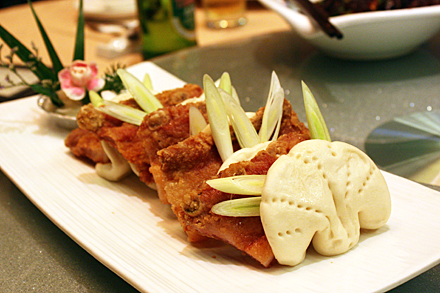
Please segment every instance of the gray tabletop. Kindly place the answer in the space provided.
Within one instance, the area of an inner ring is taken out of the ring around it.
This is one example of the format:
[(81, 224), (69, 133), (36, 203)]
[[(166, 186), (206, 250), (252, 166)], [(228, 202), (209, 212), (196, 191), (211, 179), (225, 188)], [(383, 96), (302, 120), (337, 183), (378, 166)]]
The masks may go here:
[[(155, 63), (187, 82), (201, 84), (203, 74), (208, 74), (215, 78), (228, 71), (246, 110), (255, 110), (267, 96), (270, 75), (273, 70), (279, 75), (281, 83), (300, 118), (304, 120), (300, 81), (304, 80), (314, 92), (334, 139), (349, 142), (365, 150), (365, 142), (373, 130), (396, 117), (417, 112), (440, 110), (440, 34), (413, 53), (399, 59), (369, 62), (357, 62), (332, 59), (318, 52), (294, 34), (283, 32), (216, 47), (194, 48), (153, 59)], [(0, 172), (0, 292), (137, 292), (131, 286), (92, 257), (60, 230), (42, 213), (27, 198), (4, 174)], [(438, 292), (440, 285), (440, 265), (395, 288), (391, 292)]]

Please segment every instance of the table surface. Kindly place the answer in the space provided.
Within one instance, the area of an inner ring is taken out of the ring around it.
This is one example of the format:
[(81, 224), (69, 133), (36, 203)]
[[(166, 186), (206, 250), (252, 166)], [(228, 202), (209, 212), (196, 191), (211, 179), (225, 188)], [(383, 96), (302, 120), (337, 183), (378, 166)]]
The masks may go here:
[[(276, 71), (284, 88), (288, 90), (287, 98), (291, 101), (301, 119), (305, 117), (299, 97), (301, 80), (305, 80), (315, 94), (329, 125), (333, 139), (347, 141), (363, 149), (371, 131), (394, 117), (429, 110), (439, 110), (440, 74), (440, 34), (415, 52), (402, 58), (377, 62), (354, 62), (332, 59), (318, 52), (289, 30), (288, 25), (277, 15), (260, 7), (248, 10), (248, 22), (244, 27), (222, 31), (211, 30), (204, 26), (202, 10), (196, 13), (198, 46), (156, 58), (152, 61), (185, 81), (200, 84), (204, 73), (217, 77), (225, 70), (229, 72), (247, 111), (253, 110), (255, 93), (266, 93), (271, 70)], [(34, 206), (9, 178), (0, 172), (0, 252), (0, 292), (137, 292), (132, 287), (92, 257), (60, 230), (41, 212)], [(35, 1), (35, 7), (63, 61), (67, 63), (72, 55), (75, 17), (74, 1)], [(1, 24), (26, 43), (34, 40), (38, 47), (43, 48), (43, 44), (34, 39), (37, 33), (27, 4), (0, 10)], [(117, 61), (130, 66), (143, 60), (140, 54), (135, 53), (113, 60), (97, 57), (94, 48), (101, 42), (108, 42), (112, 37), (86, 28), (86, 60), (95, 60), (102, 69)], [(440, 266), (437, 266), (397, 288), (391, 292), (437, 292), (440, 287)], [(43, 61), (48, 57), (42, 52)], [(19, 25), (16, 20), (20, 16)]]

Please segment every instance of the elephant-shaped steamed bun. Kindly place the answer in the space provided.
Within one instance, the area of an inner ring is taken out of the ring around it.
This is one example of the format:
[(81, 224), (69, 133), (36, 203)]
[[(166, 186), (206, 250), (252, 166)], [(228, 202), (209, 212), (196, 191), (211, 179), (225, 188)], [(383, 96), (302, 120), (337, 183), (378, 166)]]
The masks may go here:
[(306, 251), (311, 241), (315, 250), (319, 253), (326, 256), (342, 254), (358, 243), (360, 228), (371, 229), (377, 229), (384, 225), (390, 217), (391, 209), (391, 201), (389, 191), (384, 178), (379, 169), (367, 155), (352, 145), (341, 142), (332, 142), (321, 140), (308, 140), (298, 144), (286, 155), (279, 158), (268, 171), (265, 185), (263, 190), (260, 211), (261, 218), (265, 232), (276, 259), (282, 264), (294, 266), (302, 262), (305, 257)]

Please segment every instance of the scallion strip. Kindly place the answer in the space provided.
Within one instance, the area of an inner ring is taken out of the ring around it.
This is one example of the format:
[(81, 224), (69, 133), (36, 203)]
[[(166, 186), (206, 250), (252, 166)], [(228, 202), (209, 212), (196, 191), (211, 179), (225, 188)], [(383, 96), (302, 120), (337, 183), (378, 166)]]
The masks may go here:
[(212, 78), (207, 75), (204, 75), (203, 81), (205, 96), (206, 105), (208, 116), (208, 120), (211, 127), (211, 130), (214, 141), (221, 158), (224, 162), (233, 152), (232, 141), (230, 132), (226, 109), (220, 94)]
[(95, 108), (98, 110), (108, 115), (125, 122), (140, 126), (144, 118), (147, 114), (146, 112), (136, 109), (132, 107), (117, 103), (109, 101), (104, 100), (102, 105)]
[(153, 91), (153, 87), (151, 79), (149, 74), (145, 74), (143, 79), (143, 83), (144, 85), (148, 90)]
[(189, 119), (190, 131), (190, 135), (195, 135), (202, 131), (207, 125), (207, 123), (203, 115), (200, 111), (199, 109), (192, 105), (189, 109)]
[(248, 198), (243, 198), (224, 201), (217, 204), (212, 207), (211, 211), (216, 214), (224, 216), (235, 217), (245, 217), (260, 216), (260, 209), (261, 197), (250, 197)]
[(218, 87), (223, 90), (229, 94), (232, 94), (232, 85), (231, 81), (230, 76), (227, 72), (224, 72), (221, 77), (219, 83)]
[(158, 99), (154, 95), (142, 82), (133, 75), (124, 69), (117, 69), (117, 73), (121, 79), (124, 85), (127, 89), (132, 95), (141, 108), (148, 113), (150, 113), (162, 107), (162, 105)]
[(93, 91), (89, 91), (89, 97), (91, 102), (94, 107), (99, 107), (103, 105), (104, 104), (103, 99), (97, 92)]
[(250, 148), (260, 143), (260, 139), (252, 123), (246, 113), (243, 109), (235, 100), (231, 95), (224, 91), (220, 89), (219, 91), (222, 98), (230, 121), (233, 128), (238, 141), (241, 148)]
[(213, 188), (226, 193), (245, 195), (261, 195), (265, 180), (266, 175), (243, 175), (239, 176), (236, 176), (207, 180), (206, 183)]
[(260, 141), (263, 142), (269, 141), (272, 136), (272, 140), (277, 140), (281, 124), (282, 117), (283, 111), (284, 95), (284, 91), (280, 84), (279, 80), (275, 72), (272, 72), (270, 88), (268, 97), (262, 119), (262, 124), (259, 133)]
[(330, 136), (324, 119), (322, 115), (315, 99), (312, 93), (306, 84), (302, 80), (302, 88), (307, 119), (308, 125), (312, 139), (319, 139), (323, 140), (332, 141)]

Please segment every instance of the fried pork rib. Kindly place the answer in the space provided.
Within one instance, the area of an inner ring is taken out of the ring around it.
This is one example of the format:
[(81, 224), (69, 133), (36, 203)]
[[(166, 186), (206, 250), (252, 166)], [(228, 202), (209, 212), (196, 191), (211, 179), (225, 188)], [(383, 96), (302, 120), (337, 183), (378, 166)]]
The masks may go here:
[[(266, 174), (270, 166), (280, 155), (287, 154), (292, 147), (302, 141), (310, 138), (309, 131), (299, 120), (286, 100), (284, 104), (282, 126), (279, 139), (269, 144), (267, 149), (259, 152), (252, 160), (232, 164), (226, 169), (217, 175), (222, 162), (211, 136), (203, 132), (161, 150), (157, 152), (157, 160), (151, 162), (151, 170), (158, 188), (163, 192), (162, 196), (168, 201), (191, 242), (200, 241), (207, 238), (215, 238), (228, 243), (251, 256), (265, 266), (269, 266), (274, 258), (272, 251), (267, 240), (259, 217), (224, 217), (212, 213), (211, 209), (213, 205), (222, 201), (243, 196), (223, 193), (208, 186), (206, 180), (219, 177), (250, 174)], [(258, 131), (264, 109), (260, 109), (251, 121)]]
[(93, 133), (84, 129), (76, 128), (68, 134), (64, 142), (66, 147), (68, 147), (75, 156), (80, 158), (84, 158), (94, 163), (109, 163), (109, 159), (106, 154), (104, 150), (98, 137)]
[[(190, 136), (189, 115), (189, 111), (190, 107), (196, 107), (205, 116), (205, 120), (207, 121), (206, 106), (204, 102), (185, 104), (172, 107), (165, 107), (154, 112), (146, 116), (139, 128), (138, 135), (139, 139), (142, 140), (145, 151), (149, 156), (150, 167), (149, 171), (153, 176), (155, 182), (161, 175), (160, 170), (158, 173), (157, 168), (160, 164), (157, 153), (161, 150), (185, 140)], [(163, 189), (163, 185), (156, 183), (158, 195), (162, 203), (168, 203), (166, 197), (166, 193)], [(188, 156), (183, 156), (182, 160), (187, 160)]]
[[(137, 134), (138, 130), (138, 126), (123, 122), (117, 119), (111, 117), (95, 109), (93, 105), (89, 104), (82, 107), (77, 116), (77, 120), (79, 128), (92, 133), (101, 141), (105, 141), (112, 147), (118, 150), (127, 161), (134, 165), (141, 181), (145, 182), (149, 186), (153, 185), (154, 181), (149, 171), (150, 163), (150, 158)], [(165, 108), (173, 106), (185, 100), (195, 97), (199, 97), (204, 91), (198, 86), (193, 84), (189, 84), (181, 88), (162, 92), (156, 96)], [(135, 108), (140, 108), (133, 99), (122, 102)], [(94, 145), (98, 148), (102, 148), (102, 146)], [(185, 138), (189, 136), (188, 132)]]

